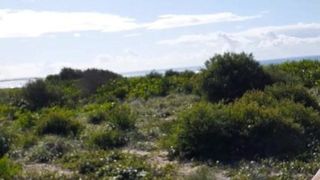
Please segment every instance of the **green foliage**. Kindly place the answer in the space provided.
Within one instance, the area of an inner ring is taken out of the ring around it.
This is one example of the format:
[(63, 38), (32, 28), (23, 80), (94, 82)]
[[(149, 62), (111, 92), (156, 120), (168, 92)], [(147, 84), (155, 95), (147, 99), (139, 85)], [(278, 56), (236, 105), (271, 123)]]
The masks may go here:
[(177, 93), (191, 93), (194, 88), (194, 81), (193, 79), (194, 73), (187, 71), (179, 73), (175, 73), (170, 75), (163, 76), (159, 75), (150, 75), (145, 77), (141, 77), (125, 78), (115, 80), (105, 85), (101, 88), (98, 91), (97, 99), (104, 99), (109, 100), (113, 97), (118, 99), (123, 100), (127, 98), (140, 98), (147, 99), (151, 97), (158, 96), (163, 96), (167, 95), (172, 92)]
[(126, 105), (119, 105), (117, 106), (116, 106), (107, 112), (107, 121), (111, 123), (117, 128), (121, 129), (122, 130), (129, 130), (135, 128), (136, 117), (132, 110)]
[(38, 132), (41, 134), (53, 134), (65, 136), (70, 135), (76, 135), (81, 131), (82, 127), (82, 126), (78, 121), (74, 120), (71, 119), (70, 115), (62, 111), (58, 111), (56, 112), (52, 111), (45, 115), (38, 126)]
[(102, 122), (106, 121), (106, 112), (100, 111), (95, 111), (91, 113), (90, 113), (88, 118), (88, 122), (92, 123), (93, 124), (100, 124)]
[(174, 136), (171, 140), (174, 148), (173, 153), (185, 158), (207, 158), (229, 160), (241, 158), (271, 157), (282, 158), (288, 158), (307, 151), (307, 145), (318, 142), (320, 123), (319, 114), (312, 109), (306, 108), (300, 104), (296, 104), (291, 101), (279, 101), (268, 95), (261, 92), (252, 92), (245, 95), (233, 104), (225, 105), (216, 105), (201, 103), (188, 110), (180, 116), (180, 121), (175, 130)]
[(21, 128), (23, 130), (28, 130), (35, 126), (39, 118), (39, 115), (28, 111), (24, 111), (26, 112), (21, 113), (18, 117), (16, 121), (17, 124), (19, 128)]
[(0, 89), (0, 104), (13, 105), (15, 105), (20, 106), (22, 97), (22, 92), (21, 88), (15, 88), (13, 89)]
[(133, 155), (121, 153), (116, 151), (109, 152), (107, 151), (93, 151), (85, 153), (78, 154), (74, 154), (68, 157), (68, 156), (64, 157), (65, 163), (69, 163), (69, 168), (77, 168), (80, 174), (86, 175), (91, 178), (88, 179), (117, 179), (121, 180), (148, 179), (152, 177), (160, 176), (154, 172), (151, 168), (149, 164), (147, 164), (145, 159), (142, 159)]
[(125, 136), (124, 132), (123, 132), (119, 130), (107, 130), (103, 131), (98, 131), (93, 133), (91, 138), (90, 143), (93, 145), (95, 145), (102, 149), (110, 149), (118, 147), (120, 147), (126, 144), (127, 140), (126, 136)]
[(23, 89), (23, 97), (26, 101), (29, 108), (33, 110), (39, 109), (44, 107), (49, 106), (49, 105), (57, 100), (58, 96), (57, 92), (53, 91), (50, 90), (46, 83), (42, 80), (35, 80), (37, 81), (29, 82)]
[(278, 68), (281, 70), (285, 72), (289, 75), (294, 77), (299, 78), (300, 82), (302, 82), (305, 86), (310, 87), (316, 86), (319, 85), (320, 75), (320, 61), (304, 60), (300, 61), (291, 61), (278, 65)]
[(21, 170), (21, 167), (18, 165), (14, 163), (7, 157), (4, 157), (0, 158), (0, 179), (13, 179), (18, 175)]
[(92, 69), (88, 69), (84, 71), (83, 72), (83, 76), (79, 81), (79, 87), (80, 87), (82, 92), (84, 95), (88, 95), (96, 92), (97, 89), (101, 86), (113, 80), (121, 77), (121, 76), (110, 71), (104, 70)]
[(0, 132), (0, 158), (4, 155), (9, 151), (10, 141), (9, 143), (9, 138), (4, 133)]
[(4, 105), (0, 104), (0, 121), (9, 120), (15, 120), (17, 115), (18, 109), (16, 107), (8, 105)]
[(200, 82), (200, 86), (203, 92), (207, 97), (211, 101), (215, 101), (224, 100), (229, 101), (241, 96), (243, 94), (248, 90), (253, 89), (263, 89), (265, 85), (270, 83), (270, 78), (263, 70), (259, 63), (254, 60), (252, 54), (247, 54), (243, 53), (239, 54), (233, 53), (226, 53), (222, 55), (216, 55), (206, 62), (206, 68), (202, 72), (202, 78)]
[(265, 90), (265, 92), (270, 94), (279, 100), (282, 99), (289, 99), (297, 103), (300, 103), (308, 107), (311, 107), (315, 109), (316, 110), (320, 110), (320, 107), (318, 102), (315, 97), (311, 95), (308, 91), (309, 90), (301, 85), (285, 84), (274, 84), (276, 85), (266, 87)]
[(79, 79), (83, 77), (83, 74), (81, 70), (74, 69), (70, 68), (63, 68), (60, 73), (59, 76), (61, 80), (72, 80)]

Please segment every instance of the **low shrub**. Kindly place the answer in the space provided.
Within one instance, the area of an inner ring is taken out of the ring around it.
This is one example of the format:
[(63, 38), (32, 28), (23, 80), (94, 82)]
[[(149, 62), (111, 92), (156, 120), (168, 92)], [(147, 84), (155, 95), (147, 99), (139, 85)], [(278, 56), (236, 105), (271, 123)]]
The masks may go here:
[(21, 167), (13, 162), (7, 157), (3, 157), (1, 158), (0, 159), (0, 179), (13, 179), (18, 175), (21, 170)]
[(127, 154), (116, 151), (92, 151), (90, 152), (80, 153), (76, 154), (72, 154), (72, 156), (64, 156), (66, 165), (70, 162), (69, 168), (77, 170), (81, 175), (86, 175), (83, 177), (89, 177), (89, 179), (117, 179), (121, 180), (148, 179), (163, 179), (155, 170), (151, 168), (151, 165), (147, 163), (146, 159), (131, 154)]
[(9, 143), (9, 138), (4, 134), (0, 132), (0, 158), (6, 154), (9, 150), (10, 142)]
[(100, 111), (98, 110), (90, 113), (88, 118), (88, 122), (94, 124), (99, 124), (104, 121), (106, 120), (106, 112)]
[(58, 158), (62, 157), (65, 153), (69, 151), (70, 147), (63, 139), (57, 139), (53, 137), (45, 140), (47, 141), (45, 142), (40, 142), (36, 147), (35, 145), (32, 149), (32, 153), (30, 157), (30, 160), (41, 163), (46, 163)]
[(135, 125), (136, 117), (132, 110), (126, 105), (118, 105), (107, 112), (107, 121), (109, 122), (117, 128), (121, 129), (122, 130), (129, 130), (135, 128)]
[(311, 95), (308, 91), (309, 90), (301, 85), (285, 84), (274, 84), (276, 85), (266, 87), (265, 90), (265, 92), (270, 94), (279, 100), (282, 99), (289, 99), (297, 103), (300, 103), (308, 107), (311, 107), (315, 109), (316, 110), (320, 110), (320, 107), (318, 102), (316, 98)]
[(82, 126), (78, 121), (72, 120), (70, 116), (61, 112), (51, 112), (45, 116), (40, 123), (38, 127), (38, 132), (41, 134), (53, 134), (65, 136), (70, 135), (76, 135), (81, 131), (82, 127)]
[(127, 139), (125, 135), (122, 131), (116, 130), (105, 130), (107, 131), (102, 131), (93, 133), (90, 141), (92, 145), (94, 145), (102, 149), (110, 149), (118, 147), (120, 147), (126, 144), (127, 140)]
[(23, 130), (28, 130), (33, 127), (37, 124), (37, 121), (39, 118), (38, 114), (34, 114), (30, 112), (26, 111), (26, 112), (20, 114), (18, 117), (16, 122), (18, 127), (22, 129)]
[(34, 110), (42, 108), (47, 106), (54, 102), (58, 99), (59, 95), (57, 95), (57, 92), (53, 91), (51, 91), (45, 81), (41, 80), (35, 80), (37, 81), (28, 82), (23, 89), (22, 95), (25, 100), (26, 100), (27, 104), (28, 107), (32, 110)]
[(195, 158), (204, 159), (209, 158), (221, 160), (233, 160), (241, 158), (245, 158), (252, 159), (262, 157), (289, 158), (309, 150), (310, 146), (319, 140), (320, 118), (319, 114), (312, 109), (288, 100), (279, 101), (271, 96), (262, 92), (250, 92), (234, 103), (226, 105), (201, 103), (193, 107), (180, 115), (180, 119), (170, 140), (173, 147), (173, 154), (177, 155), (184, 158)]

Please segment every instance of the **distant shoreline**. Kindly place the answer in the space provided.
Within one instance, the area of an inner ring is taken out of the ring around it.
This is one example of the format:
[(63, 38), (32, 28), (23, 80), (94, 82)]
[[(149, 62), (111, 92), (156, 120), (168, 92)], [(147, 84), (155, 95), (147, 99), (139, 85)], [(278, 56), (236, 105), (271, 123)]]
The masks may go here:
[[(152, 72), (155, 72), (163, 74), (165, 71), (170, 70), (178, 71), (179, 72), (189, 70), (189, 71), (193, 71), (195, 72), (200, 71), (203, 66), (192, 66), (188, 67), (182, 67), (174, 68), (162, 69), (144, 70), (138, 71), (126, 72), (118, 73), (126, 77), (134, 77), (143, 76)], [(38, 79), (42, 79), (44, 77), (21, 77), (23, 78), (6, 79), (0, 80), (0, 89), (13, 88), (19, 88), (24, 86), (27, 82)], [(259, 62), (263, 65), (274, 64), (278, 64), (282, 63), (286, 61), (296, 61), (305, 59), (316, 60), (320, 60), (320, 55), (312, 55), (310, 56), (291, 57), (265, 60), (260, 60)]]

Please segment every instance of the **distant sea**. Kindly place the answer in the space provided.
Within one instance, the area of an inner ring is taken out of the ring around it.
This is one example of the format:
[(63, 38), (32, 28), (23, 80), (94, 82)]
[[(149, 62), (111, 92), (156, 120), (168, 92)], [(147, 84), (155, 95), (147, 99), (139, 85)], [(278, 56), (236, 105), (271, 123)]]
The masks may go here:
[[(143, 76), (152, 72), (163, 73), (168, 70), (172, 70), (180, 72), (183, 71), (188, 70), (196, 72), (200, 71), (203, 66), (193, 66), (191, 67), (172, 68), (168, 69), (161, 69), (149, 70), (139, 71), (120, 73), (120, 74), (126, 77), (128, 77)], [(36, 79), (42, 79), (40, 78), (36, 78), (32, 77), (34, 78), (28, 78), (8, 79), (0, 80), (0, 89), (7, 88), (18, 88), (23, 86), (30, 81), (32, 81)], [(319, 60), (320, 60), (320, 55), (315, 55), (317, 56), (308, 56), (292, 57), (275, 59), (265, 60), (260, 60), (259, 62), (264, 65), (273, 64), (278, 64), (282, 63), (286, 61), (296, 61), (304, 59)]]

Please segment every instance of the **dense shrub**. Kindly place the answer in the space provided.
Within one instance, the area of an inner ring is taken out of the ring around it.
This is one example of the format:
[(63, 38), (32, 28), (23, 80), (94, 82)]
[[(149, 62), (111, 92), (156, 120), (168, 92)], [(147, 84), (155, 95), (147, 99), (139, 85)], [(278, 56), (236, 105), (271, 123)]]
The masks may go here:
[(180, 116), (180, 120), (176, 128), (172, 139), (171, 139), (174, 149), (173, 153), (181, 157), (190, 158), (207, 158), (229, 160), (243, 158), (253, 159), (259, 157), (265, 157), (288, 158), (307, 151), (309, 145), (318, 142), (320, 125), (320, 115), (312, 109), (307, 108), (300, 104), (296, 104), (287, 100), (279, 101), (269, 95), (259, 92), (252, 92), (245, 95), (235, 103), (227, 105), (198, 104)]
[(2, 104), (4, 105), (0, 104), (0, 121), (7, 120), (15, 120), (17, 116), (18, 108), (17, 108), (13, 106)]
[(18, 107), (21, 103), (22, 96), (22, 92), (21, 88), (15, 88), (11, 89), (12, 88), (8, 89), (0, 89), (0, 104), (13, 105), (17, 105)]
[(92, 69), (88, 69), (84, 71), (83, 72), (83, 76), (81, 79), (80, 78), (79, 85), (84, 95), (95, 93), (98, 88), (104, 84), (113, 80), (121, 77), (121, 76), (117, 74), (110, 71), (104, 70)]
[(97, 110), (97, 111), (92, 112), (89, 114), (88, 121), (93, 124), (99, 124), (104, 121), (106, 120), (106, 112), (101, 111)]
[(302, 82), (305, 86), (309, 87), (313, 87), (314, 86), (319, 85), (320, 77), (320, 61), (310, 60), (308, 60), (304, 59), (306, 60), (296, 61), (289, 61), (285, 63), (279, 64), (278, 67), (281, 70), (285, 72), (291, 76), (299, 78), (300, 82)]
[(185, 71), (177, 74), (178, 75), (168, 75), (164, 77), (160, 76), (155, 76), (155, 75), (143, 77), (124, 78), (115, 80), (108, 83), (98, 90), (97, 96), (97, 100), (105, 99), (106, 100), (113, 100), (112, 97), (122, 100), (126, 98), (142, 98), (147, 99), (151, 97), (160, 96), (165, 96), (171, 93), (189, 93), (193, 92), (194, 86), (194, 78), (193, 80), (194, 73), (189, 71)]
[(21, 167), (13, 162), (7, 157), (2, 157), (4, 158), (0, 158), (0, 179), (14, 179), (14, 177), (16, 177), (21, 170)]
[(275, 83), (280, 83), (297, 84), (301, 84), (301, 78), (296, 75), (289, 73), (284, 70), (279, 66), (281, 65), (270, 64), (272, 65), (268, 65), (264, 66), (264, 70), (270, 77), (272, 82)]
[(300, 103), (308, 107), (311, 107), (317, 110), (320, 110), (320, 108), (319, 104), (316, 99), (316, 98), (311, 95), (306, 88), (301, 85), (285, 84), (274, 84), (276, 85), (266, 87), (265, 90), (265, 92), (269, 93), (276, 98), (280, 100), (281, 99), (289, 99), (295, 102)]
[(126, 105), (120, 105), (113, 108), (109, 111), (107, 113), (107, 121), (111, 123), (117, 128), (121, 129), (122, 130), (127, 130), (132, 129), (135, 127), (136, 117), (133, 111)]
[(72, 80), (79, 79), (84, 76), (83, 75), (83, 74), (81, 70), (74, 69), (70, 68), (63, 68), (59, 74), (60, 79), (63, 80)]
[(39, 117), (38, 118), (38, 114), (34, 114), (30, 112), (26, 111), (22, 113), (18, 116), (18, 117), (16, 121), (17, 124), (19, 128), (21, 128), (23, 130), (27, 130), (35, 126), (37, 121)]
[(78, 122), (74, 120), (73, 120), (67, 115), (62, 112), (50, 112), (49, 114), (44, 117), (38, 127), (38, 132), (41, 134), (53, 134), (66, 136), (67, 135), (77, 135), (80, 131), (82, 128), (81, 124)]
[(50, 90), (47, 85), (43, 80), (38, 80), (30, 82), (23, 88), (23, 97), (26, 101), (30, 109), (34, 110), (37, 109), (48, 106), (51, 103), (57, 100), (58, 96), (56, 92)]
[(1, 132), (0, 133), (0, 158), (4, 155), (9, 151), (9, 141), (8, 137)]
[(100, 131), (93, 133), (92, 137), (91, 138), (91, 144), (95, 145), (102, 149), (109, 149), (113, 148), (120, 147), (126, 144), (127, 140), (126, 136), (125, 135), (122, 131), (118, 130), (107, 130), (105, 131)]
[(209, 60), (205, 64), (206, 68), (201, 72), (202, 76), (200, 86), (203, 92), (207, 97), (211, 101), (218, 101), (223, 99), (227, 101), (233, 100), (235, 98), (239, 97), (248, 90), (253, 89), (263, 89), (266, 84), (270, 83), (270, 78), (263, 70), (259, 63), (254, 60), (252, 54), (247, 54), (243, 53), (239, 54), (233, 53), (226, 53), (222, 55), (216, 55)]

